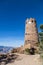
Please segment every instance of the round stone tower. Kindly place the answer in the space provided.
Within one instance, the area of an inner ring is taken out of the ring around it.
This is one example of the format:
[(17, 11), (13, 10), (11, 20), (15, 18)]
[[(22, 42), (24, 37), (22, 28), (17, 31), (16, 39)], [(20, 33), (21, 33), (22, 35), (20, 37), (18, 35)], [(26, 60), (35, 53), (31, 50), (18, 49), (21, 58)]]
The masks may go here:
[(36, 24), (36, 20), (33, 18), (28, 19), (28, 17), (25, 24), (25, 42), (24, 47), (27, 48), (33, 47), (37, 45), (38, 41), (38, 33)]

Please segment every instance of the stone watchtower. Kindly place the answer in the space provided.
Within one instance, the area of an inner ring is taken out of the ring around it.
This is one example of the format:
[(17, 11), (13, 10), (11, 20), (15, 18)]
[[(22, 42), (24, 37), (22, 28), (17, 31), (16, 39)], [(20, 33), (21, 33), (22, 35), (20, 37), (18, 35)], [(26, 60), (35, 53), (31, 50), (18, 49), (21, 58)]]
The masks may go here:
[(36, 24), (36, 20), (33, 18), (28, 19), (28, 17), (25, 24), (25, 41), (24, 48), (36, 47), (35, 46), (37, 45), (38, 41), (38, 33)]

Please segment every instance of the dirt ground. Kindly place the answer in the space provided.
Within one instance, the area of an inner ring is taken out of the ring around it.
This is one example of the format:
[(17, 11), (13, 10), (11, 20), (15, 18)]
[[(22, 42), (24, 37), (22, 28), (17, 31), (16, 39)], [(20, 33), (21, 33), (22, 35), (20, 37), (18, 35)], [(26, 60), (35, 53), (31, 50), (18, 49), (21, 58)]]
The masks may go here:
[(41, 57), (38, 55), (30, 55), (20, 54), (16, 54), (19, 55), (17, 59), (12, 63), (6, 64), (9, 65), (42, 65), (39, 58)]

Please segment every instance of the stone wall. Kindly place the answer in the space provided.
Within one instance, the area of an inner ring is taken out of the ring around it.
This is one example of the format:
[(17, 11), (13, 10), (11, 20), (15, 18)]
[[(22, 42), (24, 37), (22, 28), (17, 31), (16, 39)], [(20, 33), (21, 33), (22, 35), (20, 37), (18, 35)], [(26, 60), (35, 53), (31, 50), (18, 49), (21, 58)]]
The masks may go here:
[(33, 18), (29, 18), (31, 19), (27, 19), (25, 25), (25, 42), (24, 46), (25, 48), (27, 47), (31, 48), (28, 46), (34, 47), (38, 42), (38, 32), (36, 22), (37, 21)]

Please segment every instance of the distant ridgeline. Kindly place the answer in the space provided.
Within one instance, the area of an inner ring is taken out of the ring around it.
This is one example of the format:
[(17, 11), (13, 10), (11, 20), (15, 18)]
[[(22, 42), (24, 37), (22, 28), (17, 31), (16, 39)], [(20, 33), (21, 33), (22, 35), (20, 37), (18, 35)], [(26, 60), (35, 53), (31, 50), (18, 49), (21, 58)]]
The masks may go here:
[(6, 53), (12, 50), (14, 48), (12, 47), (0, 46), (0, 53)]

